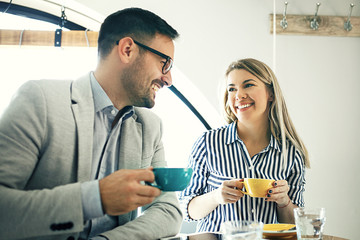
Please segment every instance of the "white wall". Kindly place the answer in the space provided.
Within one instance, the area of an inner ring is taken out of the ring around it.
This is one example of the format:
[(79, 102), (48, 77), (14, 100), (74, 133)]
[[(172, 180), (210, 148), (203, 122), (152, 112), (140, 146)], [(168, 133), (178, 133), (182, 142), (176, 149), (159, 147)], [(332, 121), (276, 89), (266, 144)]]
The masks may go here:
[[(358, 93), (360, 89), (360, 38), (295, 36), (277, 36), (276, 53), (277, 73), (287, 101), (290, 113), (298, 131), (307, 145), (310, 154), (312, 167), (307, 173), (307, 186), (305, 197), (308, 206), (325, 206), (327, 213), (327, 222), (325, 228), (326, 233), (353, 239), (358, 239), (358, 232), (360, 207), (356, 200), (360, 198), (360, 177), (358, 172), (360, 168), (359, 145), (360, 128), (356, 125), (360, 122), (360, 97)], [(346, 16), (350, 1), (323, 1), (318, 14)], [(307, 1), (301, 4), (297, 1), (298, 10), (293, 8), (291, 14), (312, 14), (315, 10), (315, 1)], [(356, 16), (360, 15), (359, 7), (353, 11)], [(356, 0), (355, 5), (360, 6), (360, 2)], [(289, 2), (289, 12), (292, 7)]]
[[(175, 63), (178, 68), (191, 80), (216, 108), (218, 108), (218, 86), (228, 65), (236, 59), (247, 57), (257, 58), (276, 68), (277, 75), (284, 93), (291, 116), (310, 153), (312, 168), (307, 171), (306, 205), (310, 207), (322, 206), (326, 208), (327, 218), (325, 233), (353, 239), (357, 238), (358, 232), (360, 208), (357, 202), (360, 197), (359, 185), (360, 153), (359, 138), (360, 104), (360, 38), (301, 36), (276, 36), (275, 62), (273, 51), (273, 37), (270, 33), (269, 15), (273, 10), (273, 0), (183, 0), (179, 1), (163, 0), (110, 0), (106, 1), (86, 0), (76, 0), (101, 14), (107, 15), (123, 7), (138, 6), (151, 10), (163, 17), (180, 32), (182, 38), (177, 41)], [(352, 16), (360, 16), (360, 0), (322, 0), (318, 15), (330, 15), (347, 16), (350, 2), (356, 3)], [(288, 0), (288, 14), (301, 14), (310, 15), (314, 14), (317, 0)], [(284, 1), (276, 0), (276, 13), (282, 13)]]

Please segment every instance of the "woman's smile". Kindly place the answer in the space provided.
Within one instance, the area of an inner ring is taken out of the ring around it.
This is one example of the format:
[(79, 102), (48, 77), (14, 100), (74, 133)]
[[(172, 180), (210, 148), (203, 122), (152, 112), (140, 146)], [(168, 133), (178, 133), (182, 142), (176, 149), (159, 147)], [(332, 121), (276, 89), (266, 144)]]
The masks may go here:
[(236, 107), (238, 109), (241, 111), (245, 111), (249, 109), (250, 107), (254, 105), (254, 103), (249, 103), (245, 104), (242, 104)]

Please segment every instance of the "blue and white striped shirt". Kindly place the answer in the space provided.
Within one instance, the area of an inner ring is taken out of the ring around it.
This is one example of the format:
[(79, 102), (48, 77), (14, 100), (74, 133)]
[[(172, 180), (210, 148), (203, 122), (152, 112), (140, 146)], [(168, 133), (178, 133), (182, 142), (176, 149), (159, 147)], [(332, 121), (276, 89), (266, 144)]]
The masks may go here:
[[(259, 178), (281, 180), (287, 180), (290, 188), (288, 193), (293, 203), (299, 206), (304, 206), (303, 196), (305, 181), (305, 168), (303, 160), (299, 151), (288, 141), (288, 158), (285, 168), (282, 167), (282, 157), (281, 147), (272, 135), (269, 145), (251, 158), (243, 141), (238, 137), (236, 127), (236, 121), (223, 127), (205, 132), (195, 143), (192, 149), (189, 159), (188, 167), (193, 168), (194, 172), (188, 187), (184, 191), (180, 193), (180, 200), (185, 212), (185, 217), (187, 221), (192, 221), (187, 212), (187, 206), (190, 200), (195, 197), (212, 191), (220, 187), (223, 181), (232, 179), (253, 178)], [(277, 223), (276, 202), (267, 202), (262, 198), (255, 198), (244, 195), (237, 203), (220, 205), (213, 211), (199, 222), (197, 226), (197, 232), (216, 232), (220, 230), (220, 226), (222, 222), (230, 220), (253, 220), (260, 221), (264, 223)]]

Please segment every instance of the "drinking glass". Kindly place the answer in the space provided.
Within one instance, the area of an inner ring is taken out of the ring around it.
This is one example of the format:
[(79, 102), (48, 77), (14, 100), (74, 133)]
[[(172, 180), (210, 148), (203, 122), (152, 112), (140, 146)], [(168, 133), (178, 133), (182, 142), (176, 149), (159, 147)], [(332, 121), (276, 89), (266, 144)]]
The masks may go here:
[(313, 240), (322, 239), (323, 232), (323, 228), (325, 223), (326, 218), (325, 217), (325, 208), (316, 208), (312, 209), (302, 208), (295, 208), (294, 211), (295, 220), (297, 232), (297, 236), (298, 240)]
[(263, 224), (264, 223), (252, 221), (228, 221), (221, 224), (221, 230), (224, 240), (262, 240)]

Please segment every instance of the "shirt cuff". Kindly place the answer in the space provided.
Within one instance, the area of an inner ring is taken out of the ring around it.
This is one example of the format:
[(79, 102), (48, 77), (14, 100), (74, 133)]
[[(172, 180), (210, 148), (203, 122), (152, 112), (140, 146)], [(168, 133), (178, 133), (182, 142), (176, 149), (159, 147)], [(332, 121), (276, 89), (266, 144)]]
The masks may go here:
[(189, 216), (188, 209), (188, 205), (191, 200), (198, 195), (194, 194), (191, 194), (187, 196), (183, 196), (179, 194), (178, 195), (180, 206), (180, 207), (182, 211), (184, 218), (185, 221), (189, 222), (198, 221), (193, 219)]
[(94, 181), (83, 182), (81, 185), (82, 208), (83, 212), (83, 217), (84, 221), (103, 216), (104, 214), (102, 208), (102, 201), (101, 203), (99, 184), (98, 180), (94, 180)]

